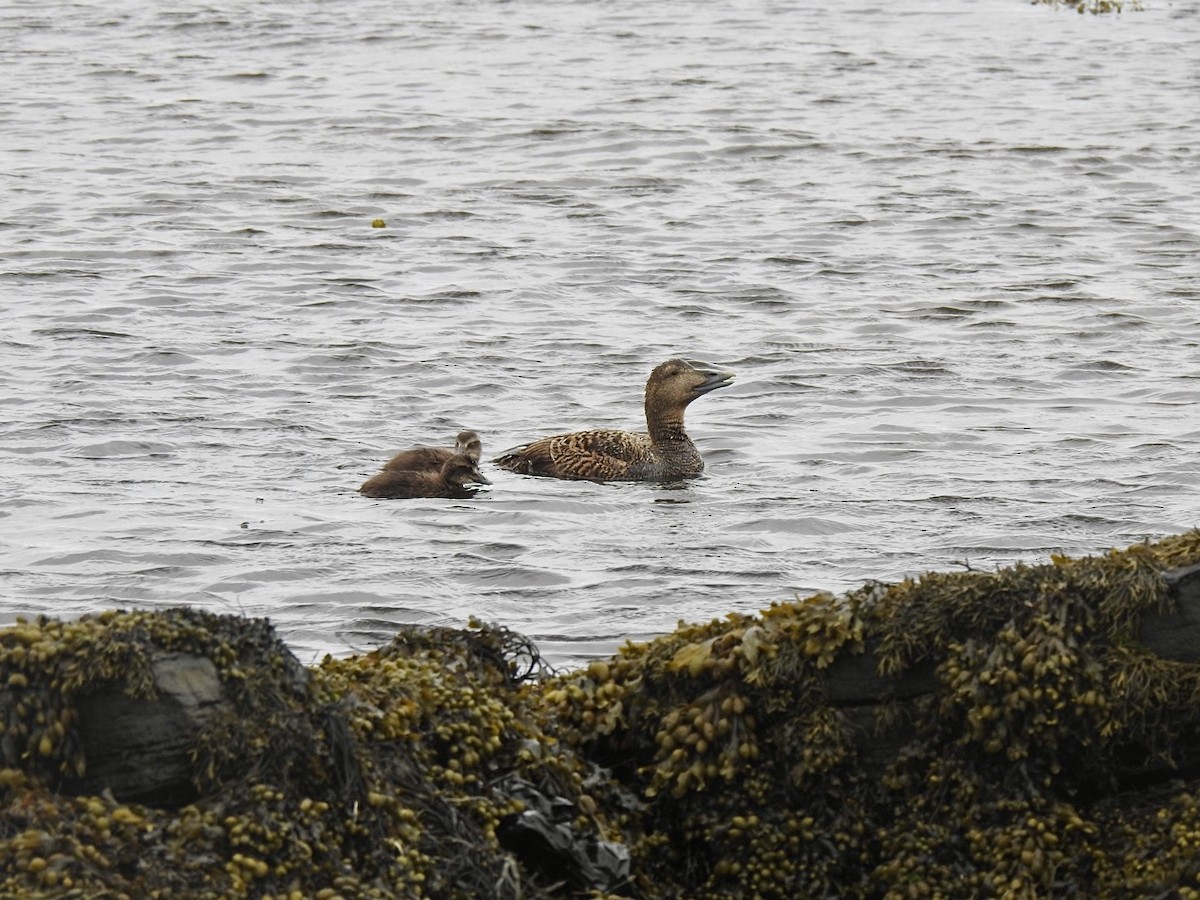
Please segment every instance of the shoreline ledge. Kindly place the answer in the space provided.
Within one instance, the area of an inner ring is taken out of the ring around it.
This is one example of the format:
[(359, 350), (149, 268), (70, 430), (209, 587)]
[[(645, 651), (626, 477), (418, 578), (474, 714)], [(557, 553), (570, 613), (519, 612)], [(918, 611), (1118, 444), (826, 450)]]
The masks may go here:
[(187, 610), (106, 612), (67, 622), (39, 617), (0, 630), (0, 896), (254, 898), (825, 897), (1200, 897), (1200, 531), (1099, 554), (989, 571), (934, 572), (893, 584), (869, 583), (843, 595), (822, 594), (704, 623), (680, 623), (675, 631), (572, 671), (550, 673), (528, 638), (475, 620), (463, 629), (406, 627), (377, 651), (303, 667), (266, 621)]

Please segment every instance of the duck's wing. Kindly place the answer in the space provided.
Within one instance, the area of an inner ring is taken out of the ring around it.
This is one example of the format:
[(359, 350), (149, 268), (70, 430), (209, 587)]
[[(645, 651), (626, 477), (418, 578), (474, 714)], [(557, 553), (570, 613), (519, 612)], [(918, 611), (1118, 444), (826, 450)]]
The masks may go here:
[(653, 457), (648, 435), (608, 429), (598, 429), (550, 436), (508, 450), (492, 461), (501, 467), (522, 474), (569, 479), (602, 481), (637, 480), (639, 470), (644, 468)]
[(375, 474), (360, 486), (359, 492), (366, 497), (382, 499), (401, 499), (414, 496), (417, 489), (417, 481), (411, 472), (390, 470), (386, 469)]
[(454, 453), (452, 449), (429, 447), (419, 447), (399, 452), (383, 465), (384, 471), (400, 471), (423, 470), (440, 471), (441, 467)]

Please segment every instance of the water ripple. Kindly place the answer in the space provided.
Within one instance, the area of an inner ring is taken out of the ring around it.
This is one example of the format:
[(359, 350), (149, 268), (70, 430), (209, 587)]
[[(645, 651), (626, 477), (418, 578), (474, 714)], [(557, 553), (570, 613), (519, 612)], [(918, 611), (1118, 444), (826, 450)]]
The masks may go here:
[[(533, 634), (553, 660), (576, 661), (673, 626), (802, 594), (963, 564), (979, 568), (1120, 544), (1195, 526), (1197, 376), (1200, 116), (1193, 42), (1175, 7), (1111, 18), (1070, 16), (1012, 1), (946, 8), (929, 0), (833, 9), (807, 2), (737, 11), (680, 2), (437, 4), (359, 0), (327, 8), (269, 5), (163, 10), (121, 0), (98, 7), (0, 9), (7, 40), (0, 75), (23, 89), (5, 101), (5, 172), (0, 184), (1, 281), (9, 298), (0, 381), (0, 544), (5, 591), (0, 616), (184, 603), (272, 618), (305, 658), (364, 649), (410, 621), (457, 625), (474, 613)], [(735, 368), (736, 384), (693, 405), (688, 425), (709, 463), (706, 477), (682, 486), (562, 484), (491, 472), (495, 485), (464, 501), (367, 502), (353, 489), (396, 450), (480, 430), (487, 454), (544, 433), (586, 426), (639, 427), (642, 383), (652, 365), (678, 354)]]

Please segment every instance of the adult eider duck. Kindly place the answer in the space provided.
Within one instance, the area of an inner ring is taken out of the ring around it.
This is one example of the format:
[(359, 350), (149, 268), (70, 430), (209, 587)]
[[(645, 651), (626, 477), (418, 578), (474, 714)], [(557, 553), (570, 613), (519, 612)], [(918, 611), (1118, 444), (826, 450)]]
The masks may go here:
[(545, 437), (507, 451), (493, 461), (501, 467), (521, 474), (593, 481), (673, 481), (697, 476), (704, 470), (703, 460), (684, 428), (684, 410), (696, 398), (732, 383), (733, 373), (693, 365), (681, 359), (670, 359), (654, 368), (646, 384), (644, 405), (648, 433), (636, 433), (611, 429), (588, 430)]
[(399, 452), (382, 466), (385, 471), (421, 470), (425, 469), (439, 471), (448, 459), (457, 454), (462, 454), (478, 463), (482, 455), (481, 440), (475, 431), (465, 430), (458, 433), (455, 448), (429, 447), (419, 447)]
[(470, 483), (492, 484), (479, 470), (477, 461), (464, 454), (452, 454), (438, 470), (429, 468), (404, 470), (385, 469), (373, 476), (361, 485), (358, 491), (367, 497), (385, 499), (409, 499), (423, 497), (464, 498), (472, 492), (465, 486)]

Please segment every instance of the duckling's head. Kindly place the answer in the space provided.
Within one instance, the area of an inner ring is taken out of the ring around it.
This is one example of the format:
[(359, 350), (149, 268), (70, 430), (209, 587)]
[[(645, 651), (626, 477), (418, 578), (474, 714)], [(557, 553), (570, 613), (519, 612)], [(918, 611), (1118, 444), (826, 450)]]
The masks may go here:
[(482, 452), (482, 448), (480, 438), (475, 431), (465, 430), (458, 433), (456, 440), (455, 453), (463, 455), (478, 463), (481, 458)]
[(470, 483), (487, 484), (492, 484), (480, 471), (478, 467), (478, 461), (463, 453), (456, 453), (445, 462), (442, 468), (442, 477), (446, 484), (454, 487), (461, 488)]
[(713, 368), (704, 364), (693, 364), (677, 357), (661, 363), (652, 371), (646, 384), (645, 401), (647, 410), (655, 409), (660, 410), (676, 409), (681, 410), (694, 400), (710, 391), (730, 385), (734, 377), (733, 373)]

